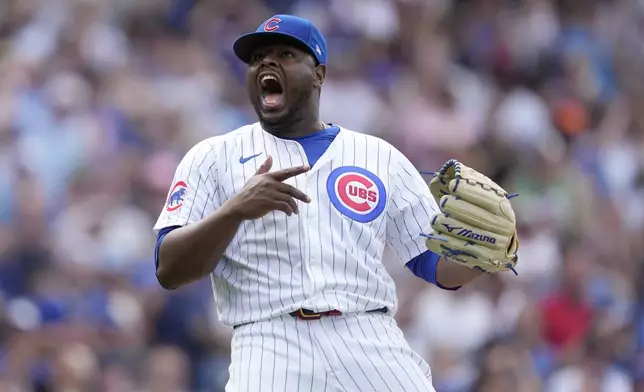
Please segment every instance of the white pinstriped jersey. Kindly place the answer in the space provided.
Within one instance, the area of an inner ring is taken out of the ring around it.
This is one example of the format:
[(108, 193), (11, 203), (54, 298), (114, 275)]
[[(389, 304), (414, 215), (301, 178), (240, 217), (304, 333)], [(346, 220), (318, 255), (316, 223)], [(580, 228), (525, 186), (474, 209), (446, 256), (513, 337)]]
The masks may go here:
[[(421, 232), (429, 232), (431, 215), (439, 210), (425, 182), (406, 157), (388, 143), (375, 137), (340, 128), (340, 132), (309, 172), (285, 181), (309, 195), (313, 199), (309, 204), (298, 202), (300, 214), (289, 216), (280, 211), (274, 211), (259, 219), (244, 222), (211, 276), (220, 322), (230, 326), (264, 320), (303, 308), (318, 312), (335, 309), (344, 313), (359, 312), (384, 307), (395, 313), (397, 302), (394, 283), (381, 262), (385, 246), (390, 246), (402, 265), (426, 250)], [(190, 224), (210, 214), (239, 191), (269, 154), (274, 157), (273, 170), (308, 164), (304, 150), (297, 141), (280, 139), (264, 131), (259, 122), (200, 142), (187, 153), (177, 168), (168, 200), (154, 228), (156, 232), (165, 227)]]

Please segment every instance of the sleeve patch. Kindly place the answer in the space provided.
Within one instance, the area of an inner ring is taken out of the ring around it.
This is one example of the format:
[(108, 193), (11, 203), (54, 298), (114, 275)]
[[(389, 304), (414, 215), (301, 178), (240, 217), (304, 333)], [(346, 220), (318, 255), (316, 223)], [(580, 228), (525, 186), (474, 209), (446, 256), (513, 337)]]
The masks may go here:
[(187, 185), (184, 181), (178, 181), (172, 188), (169, 195), (168, 199), (166, 203), (166, 210), (170, 212), (175, 211), (182, 207), (188, 190)]

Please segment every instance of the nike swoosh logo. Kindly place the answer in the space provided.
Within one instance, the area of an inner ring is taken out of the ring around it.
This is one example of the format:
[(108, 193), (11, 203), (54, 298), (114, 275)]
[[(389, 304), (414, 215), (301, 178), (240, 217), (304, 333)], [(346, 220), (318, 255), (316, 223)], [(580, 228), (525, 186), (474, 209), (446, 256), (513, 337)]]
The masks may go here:
[(261, 152), (259, 153), (251, 156), (245, 157), (240, 157), (239, 162), (241, 164), (243, 164), (257, 157), (262, 154)]

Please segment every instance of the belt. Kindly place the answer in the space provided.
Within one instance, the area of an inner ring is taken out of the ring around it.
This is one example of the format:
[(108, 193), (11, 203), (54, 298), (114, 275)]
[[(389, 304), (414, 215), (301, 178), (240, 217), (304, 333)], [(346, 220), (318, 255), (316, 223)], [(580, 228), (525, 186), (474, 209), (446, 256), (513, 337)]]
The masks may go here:
[[(319, 319), (324, 316), (338, 316), (343, 314), (337, 310), (332, 310), (320, 312), (316, 312), (306, 309), (301, 308), (288, 314), (292, 315), (291, 316), (299, 318), (303, 320), (315, 320)], [(387, 313), (388, 311), (388, 307), (384, 307), (380, 308), (368, 310), (364, 313), (370, 313), (374, 312)]]
[[(337, 310), (332, 310), (321, 312), (316, 312), (306, 309), (301, 308), (288, 314), (292, 316), (299, 318), (303, 320), (315, 320), (319, 319), (324, 316), (338, 316), (344, 314)], [(389, 312), (387, 307), (383, 307), (381, 308), (373, 309), (365, 311), (365, 313), (372, 313), (374, 312), (385, 313)], [(253, 323), (254, 322), (249, 322), (233, 326), (233, 329), (246, 325)]]

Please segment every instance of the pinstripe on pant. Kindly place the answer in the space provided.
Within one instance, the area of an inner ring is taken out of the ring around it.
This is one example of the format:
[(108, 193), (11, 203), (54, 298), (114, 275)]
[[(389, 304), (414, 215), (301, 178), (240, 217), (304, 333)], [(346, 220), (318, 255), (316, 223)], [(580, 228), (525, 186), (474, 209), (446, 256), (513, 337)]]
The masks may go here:
[(236, 328), (232, 340), (232, 360), (229, 371), (230, 377), (225, 392), (337, 392), (341, 391), (372, 392), (434, 392), (431, 382), (431, 373), (428, 364), (410, 348), (393, 318), (385, 314), (369, 313), (365, 314), (324, 317), (318, 320), (304, 321), (291, 316), (282, 316), (271, 320), (253, 323)]

